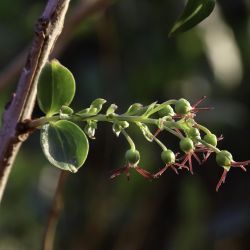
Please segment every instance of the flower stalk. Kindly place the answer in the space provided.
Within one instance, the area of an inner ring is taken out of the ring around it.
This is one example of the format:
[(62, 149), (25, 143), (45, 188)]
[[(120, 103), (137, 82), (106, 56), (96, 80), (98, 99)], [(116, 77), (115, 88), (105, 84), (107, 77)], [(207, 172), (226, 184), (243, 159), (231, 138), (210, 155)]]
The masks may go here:
[[(58, 122), (64, 120), (73, 123), (82, 124), (86, 124), (84, 131), (90, 139), (94, 139), (95, 131), (99, 122), (105, 122), (113, 124), (112, 129), (117, 137), (121, 134), (125, 137), (129, 145), (129, 149), (125, 152), (125, 158), (126, 162), (124, 167), (113, 170), (110, 177), (112, 180), (123, 173), (130, 179), (130, 169), (134, 169), (146, 179), (157, 179), (170, 167), (177, 175), (179, 170), (186, 169), (193, 175), (193, 163), (194, 159), (200, 166), (208, 159), (211, 154), (216, 154), (216, 159), (217, 165), (224, 168), (223, 174), (216, 187), (216, 192), (225, 180), (226, 176), (231, 167), (239, 167), (246, 171), (245, 167), (250, 161), (240, 162), (235, 162), (229, 152), (218, 148), (216, 143), (223, 138), (218, 137), (203, 125), (197, 123), (195, 117), (199, 111), (208, 110), (212, 110), (209, 107), (201, 108), (197, 106), (206, 98), (204, 97), (192, 105), (185, 99), (174, 100), (174, 99), (159, 104), (156, 102), (146, 106), (138, 103), (132, 104), (125, 113), (121, 114), (116, 113), (117, 105), (111, 104), (103, 113), (103, 106), (106, 102), (106, 100), (99, 98), (93, 101), (89, 107), (77, 112), (66, 106), (62, 107), (59, 113), (52, 116), (45, 116), (38, 119), (25, 121), (26, 129), (32, 130), (38, 128), (44, 128), (44, 126), (54, 126), (56, 129)], [(136, 126), (148, 142), (154, 142), (158, 144), (162, 151), (161, 156), (165, 166), (155, 173), (151, 173), (139, 166), (140, 158), (140, 153), (136, 148), (136, 144), (128, 132), (129, 127), (132, 123)], [(173, 134), (179, 141), (180, 151), (182, 155), (178, 152), (176, 154), (164, 144), (164, 142), (158, 138), (158, 134), (163, 132)], [(151, 134), (151, 127), (156, 127), (156, 133)]]

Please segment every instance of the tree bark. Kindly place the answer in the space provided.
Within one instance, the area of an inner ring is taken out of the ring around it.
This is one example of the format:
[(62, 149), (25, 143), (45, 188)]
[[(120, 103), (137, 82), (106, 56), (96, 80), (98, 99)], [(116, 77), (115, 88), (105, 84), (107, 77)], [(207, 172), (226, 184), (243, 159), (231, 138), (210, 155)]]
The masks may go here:
[(30, 51), (20, 77), (16, 91), (17, 92), (13, 94), (12, 99), (5, 109), (3, 116), (3, 125), (0, 134), (0, 203), (2, 198), (9, 175), (19, 149), (23, 141), (27, 139), (29, 133), (22, 134), (20, 133), (18, 124), (23, 121), (31, 118), (36, 96), (37, 82), (42, 68), (48, 59), (57, 39), (63, 29), (64, 20), (70, 0), (49, 0), (42, 15), (38, 20), (35, 29), (35, 34)]

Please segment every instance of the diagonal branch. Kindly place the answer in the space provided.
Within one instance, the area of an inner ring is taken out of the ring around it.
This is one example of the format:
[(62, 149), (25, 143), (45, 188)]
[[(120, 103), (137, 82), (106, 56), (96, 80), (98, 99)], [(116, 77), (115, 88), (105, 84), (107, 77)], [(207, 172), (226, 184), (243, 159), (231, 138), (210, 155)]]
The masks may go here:
[(29, 134), (20, 135), (17, 128), (20, 121), (31, 118), (32, 113), (35, 101), (37, 81), (42, 68), (46, 62), (54, 46), (56, 41), (62, 30), (65, 16), (67, 11), (70, 0), (49, 0), (41, 17), (38, 19), (35, 30), (35, 36), (28, 56), (20, 77), (17, 88), (16, 93), (12, 95), (12, 100), (6, 108), (3, 117), (3, 125), (0, 134), (0, 201), (1, 201), (8, 177), (12, 166), (18, 151), (23, 141), (27, 138)]

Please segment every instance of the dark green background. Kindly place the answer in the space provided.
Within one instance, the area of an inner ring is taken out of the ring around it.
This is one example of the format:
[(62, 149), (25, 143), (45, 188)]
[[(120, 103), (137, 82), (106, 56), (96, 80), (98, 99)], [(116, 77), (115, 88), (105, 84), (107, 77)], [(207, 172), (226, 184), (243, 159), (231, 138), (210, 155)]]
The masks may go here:
[[(58, 59), (74, 73), (77, 84), (77, 94), (72, 106), (76, 110), (87, 107), (93, 99), (101, 97), (119, 106), (118, 112), (123, 112), (133, 101), (148, 104), (156, 100), (162, 102), (171, 98), (185, 97), (193, 103), (205, 94), (209, 97), (203, 106), (214, 106), (215, 110), (198, 115), (198, 120), (218, 135), (223, 134), (225, 138), (219, 145), (222, 149), (226, 148), (233, 154), (235, 160), (250, 160), (249, 148), (250, 80), (250, 65), (249, 28), (250, 4), (242, 0), (221, 0), (216, 4), (220, 9), (220, 22), (216, 21), (207, 24), (212, 48), (224, 48), (231, 42), (239, 52), (239, 66), (242, 71), (241, 78), (239, 70), (229, 81), (219, 80), (209, 59), (209, 53), (205, 43), (204, 26), (197, 28), (173, 38), (168, 38), (168, 32), (183, 8), (183, 2), (174, 0), (121, 0), (115, 2), (105, 13), (97, 15), (73, 29), (74, 37)], [(203, 166), (194, 165), (194, 177), (183, 170), (178, 177), (171, 169), (157, 181), (149, 182), (133, 171), (130, 182), (123, 176), (111, 181), (109, 175), (111, 170), (124, 165), (124, 156), (127, 146), (123, 137), (117, 139), (108, 124), (99, 124), (95, 140), (90, 142), (90, 153), (84, 167), (76, 174), (69, 174), (64, 191), (64, 209), (60, 217), (55, 242), (55, 249), (114, 249), (121, 250), (129, 249), (212, 250), (245, 250), (250, 248), (250, 173), (235, 169), (231, 170), (225, 183), (217, 194), (214, 188), (223, 170), (217, 166), (213, 157)], [(43, 155), (39, 143), (39, 133), (37, 130), (24, 144), (14, 166), (0, 210), (0, 250), (40, 249), (51, 200), (59, 171), (50, 166)], [(46, 1), (12, 1), (2, 0), (0, 8), (0, 72), (10, 63), (21, 50), (29, 44), (33, 36), (34, 24), (42, 11)], [(142, 136), (133, 129), (132, 134), (142, 155), (141, 166), (155, 173), (162, 165), (159, 148), (146, 142)], [(0, 112), (14, 90), (18, 79), (0, 92)], [(232, 50), (225, 54), (221, 49), (214, 58), (223, 65), (235, 63)], [(161, 138), (169, 148), (176, 149), (177, 140), (165, 133)], [(226, 38), (221, 23), (228, 29), (230, 36)], [(34, 117), (42, 115), (36, 107)], [(230, 75), (231, 70), (224, 72), (224, 77)], [(73, 1), (70, 10), (79, 2)], [(234, 76), (240, 76), (237, 81), (232, 80)], [(215, 17), (210, 17), (208, 21), (212, 21)]]

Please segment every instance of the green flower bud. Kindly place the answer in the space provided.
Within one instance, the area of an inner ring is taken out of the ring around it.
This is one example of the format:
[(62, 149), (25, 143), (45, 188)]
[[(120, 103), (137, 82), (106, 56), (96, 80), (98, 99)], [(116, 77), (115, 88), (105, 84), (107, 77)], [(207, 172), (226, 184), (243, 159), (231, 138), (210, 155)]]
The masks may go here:
[(126, 151), (125, 158), (128, 163), (132, 165), (137, 165), (139, 163), (140, 159), (140, 155), (139, 151), (131, 149), (130, 149)]
[(222, 167), (227, 167), (228, 169), (231, 165), (233, 160), (232, 154), (229, 152), (225, 150), (224, 150), (220, 151), (220, 152), (216, 154), (216, 161), (218, 165)]
[(187, 133), (190, 138), (193, 139), (200, 139), (201, 137), (200, 138), (200, 133), (198, 129), (193, 127), (189, 129)]
[(66, 119), (71, 115), (74, 113), (73, 109), (70, 108), (70, 107), (63, 105), (60, 110), (59, 115), (60, 115), (60, 119)]
[(162, 150), (161, 157), (162, 161), (166, 164), (171, 164), (175, 163), (175, 153), (174, 155), (173, 151), (169, 150), (164, 150), (163, 152)]
[(192, 108), (190, 104), (186, 99), (182, 98), (178, 100), (175, 104), (175, 111), (177, 114), (184, 115), (188, 114)]
[(84, 132), (90, 137), (88, 138), (95, 139), (95, 131), (97, 128), (97, 121), (89, 120), (91, 121), (87, 121), (87, 123), (84, 129)]
[(74, 113), (73, 109), (70, 108), (70, 107), (63, 105), (61, 108), (60, 112), (64, 114), (66, 114), (70, 115)]
[(139, 103), (135, 103), (131, 105), (125, 113), (125, 114), (130, 115), (138, 115), (138, 113), (141, 109), (142, 111), (143, 105)]
[(92, 115), (94, 115), (98, 113), (99, 109), (99, 108), (94, 107), (90, 107), (89, 110), (89, 112), (88, 113)]
[(118, 107), (116, 104), (111, 104), (108, 108), (106, 112), (106, 115), (110, 117), (112, 117), (115, 113), (115, 112)]
[(107, 103), (106, 102), (106, 100), (101, 98), (98, 98), (96, 99), (91, 103), (89, 113), (94, 115), (100, 112), (102, 108), (103, 104)]
[(180, 140), (180, 148), (183, 152), (188, 153), (194, 149), (194, 144), (192, 140), (189, 138), (187, 137)]
[(122, 130), (128, 127), (129, 127), (129, 123), (126, 121), (116, 121), (118, 122), (114, 122), (112, 128), (113, 132), (117, 135), (115, 136), (119, 136)]
[(160, 116), (160, 117), (169, 116), (174, 116), (175, 114), (173, 109), (170, 105), (166, 105), (160, 110), (158, 111), (160, 112), (158, 112)]
[(77, 111), (77, 115), (83, 116), (87, 114), (89, 114), (90, 108), (86, 108), (82, 110), (78, 112)]
[(212, 134), (206, 134), (203, 139), (204, 141), (210, 144), (211, 144), (211, 145), (216, 147), (217, 145), (217, 139), (216, 135)]
[(99, 110), (103, 107), (101, 106), (107, 102), (106, 100), (101, 98), (99, 98), (95, 99), (91, 104), (91, 107), (97, 108)]

